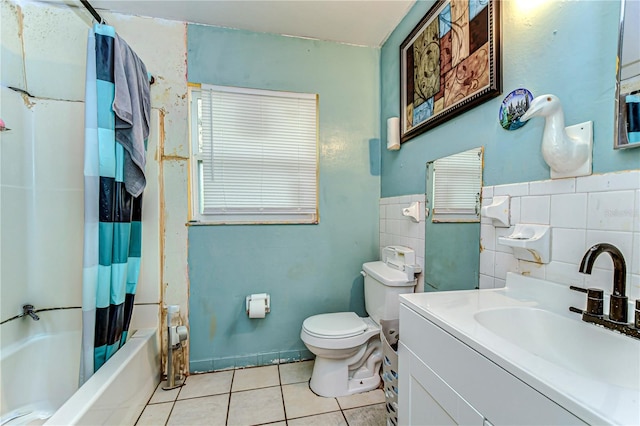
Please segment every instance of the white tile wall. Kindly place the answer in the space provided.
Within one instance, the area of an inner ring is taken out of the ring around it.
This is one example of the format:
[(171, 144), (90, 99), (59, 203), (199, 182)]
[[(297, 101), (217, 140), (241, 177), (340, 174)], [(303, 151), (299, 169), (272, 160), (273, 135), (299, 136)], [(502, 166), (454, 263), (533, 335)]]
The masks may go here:
[(633, 212), (635, 201), (635, 195), (634, 191), (623, 191), (609, 190), (606, 192), (595, 192), (589, 193), (588, 200), (587, 227), (593, 229), (617, 231), (633, 231)]
[[(380, 198), (380, 254), (385, 246), (394, 245), (402, 245), (413, 249), (416, 253), (416, 262), (424, 269), (425, 226), (424, 208), (425, 198), (424, 194), (417, 194), (394, 197)], [(418, 223), (414, 222), (411, 218), (402, 215), (402, 209), (407, 207), (413, 202), (420, 202), (420, 219)], [(423, 274), (419, 274), (418, 279), (419, 284), (423, 282)], [(423, 286), (417, 286), (417, 291), (421, 290)]]
[[(585, 275), (578, 272), (580, 262), (587, 249), (597, 243), (605, 242), (613, 244), (622, 252), (627, 264), (627, 295), (632, 299), (640, 297), (640, 169), (575, 178), (521, 183), (483, 188), (483, 205), (489, 204), (494, 195), (511, 195), (511, 228), (495, 228), (490, 220), (482, 218), (481, 234), (482, 250), (480, 257), (480, 288), (498, 287), (504, 285), (505, 274), (510, 271), (566, 284), (601, 288), (609, 294), (612, 289), (612, 261), (608, 255), (598, 257), (591, 275)], [(513, 257), (511, 248), (498, 243), (497, 238), (511, 233), (516, 223), (533, 223), (550, 224), (552, 231), (551, 262), (544, 265), (518, 260)]]
[(518, 260), (518, 273), (536, 278), (544, 279), (546, 274), (546, 265), (528, 261), (522, 260)]
[(568, 194), (551, 195), (551, 208), (550, 215), (552, 227), (570, 228), (585, 229), (587, 222), (587, 193), (570, 193)]
[(640, 216), (640, 190), (635, 191), (635, 202), (634, 213), (635, 211), (634, 218), (635, 218), (634, 223), (634, 231), (638, 232), (639, 230), (640, 232), (640, 221), (638, 216)]
[(520, 222), (526, 223), (549, 225), (550, 209), (550, 195), (545, 196), (528, 196), (520, 198)]

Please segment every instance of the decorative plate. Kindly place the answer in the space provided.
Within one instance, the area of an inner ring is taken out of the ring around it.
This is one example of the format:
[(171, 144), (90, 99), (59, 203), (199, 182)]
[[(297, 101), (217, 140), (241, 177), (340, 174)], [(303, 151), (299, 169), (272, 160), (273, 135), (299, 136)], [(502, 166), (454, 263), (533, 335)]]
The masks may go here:
[(502, 127), (506, 130), (516, 130), (523, 126), (527, 122), (522, 122), (518, 119), (529, 109), (533, 97), (532, 93), (528, 90), (524, 88), (520, 88), (511, 92), (504, 98), (499, 111), (499, 120)]

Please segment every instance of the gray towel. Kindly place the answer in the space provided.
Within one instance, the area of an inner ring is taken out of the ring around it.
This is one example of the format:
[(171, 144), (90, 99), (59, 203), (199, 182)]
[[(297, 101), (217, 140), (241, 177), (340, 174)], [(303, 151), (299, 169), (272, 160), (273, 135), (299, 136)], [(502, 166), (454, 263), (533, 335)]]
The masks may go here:
[(113, 107), (116, 116), (115, 133), (116, 141), (125, 148), (124, 171), (124, 181), (126, 190), (135, 197), (139, 196), (144, 190), (146, 183), (144, 172), (146, 160), (146, 148), (145, 144), (149, 134), (150, 110), (150, 88), (149, 79), (145, 65), (125, 41), (116, 34), (114, 46), (114, 75), (115, 93)]

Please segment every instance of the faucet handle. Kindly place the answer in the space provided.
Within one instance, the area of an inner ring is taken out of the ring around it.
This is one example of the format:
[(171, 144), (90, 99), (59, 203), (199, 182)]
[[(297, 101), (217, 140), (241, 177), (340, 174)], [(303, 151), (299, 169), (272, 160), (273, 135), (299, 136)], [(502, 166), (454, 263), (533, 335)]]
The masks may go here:
[(610, 294), (610, 309), (609, 316), (610, 320), (619, 323), (627, 323), (628, 299), (626, 296), (622, 296), (615, 294)]
[(587, 299), (586, 310), (582, 311), (576, 308), (569, 308), (573, 312), (580, 313), (584, 313), (601, 317), (603, 314), (603, 302), (604, 294), (603, 290), (596, 288), (590, 288), (586, 289), (581, 287), (573, 286), (573, 285), (569, 287), (572, 290), (587, 294)]
[(640, 299), (637, 299), (635, 303), (635, 311), (634, 324), (635, 328), (640, 329)]
[(589, 288), (587, 291), (587, 300), (586, 313), (593, 315), (599, 316), (603, 316), (603, 290), (595, 288)]

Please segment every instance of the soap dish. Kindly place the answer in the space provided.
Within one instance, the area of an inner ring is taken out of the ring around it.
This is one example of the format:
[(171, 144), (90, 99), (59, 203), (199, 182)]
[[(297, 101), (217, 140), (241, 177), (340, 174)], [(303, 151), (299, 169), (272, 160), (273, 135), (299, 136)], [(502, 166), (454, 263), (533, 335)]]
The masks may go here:
[(519, 259), (542, 264), (550, 263), (550, 250), (551, 246), (550, 229), (549, 225), (527, 224), (516, 224), (514, 230), (511, 235), (498, 238), (498, 243), (504, 245), (512, 247), (515, 257)]

